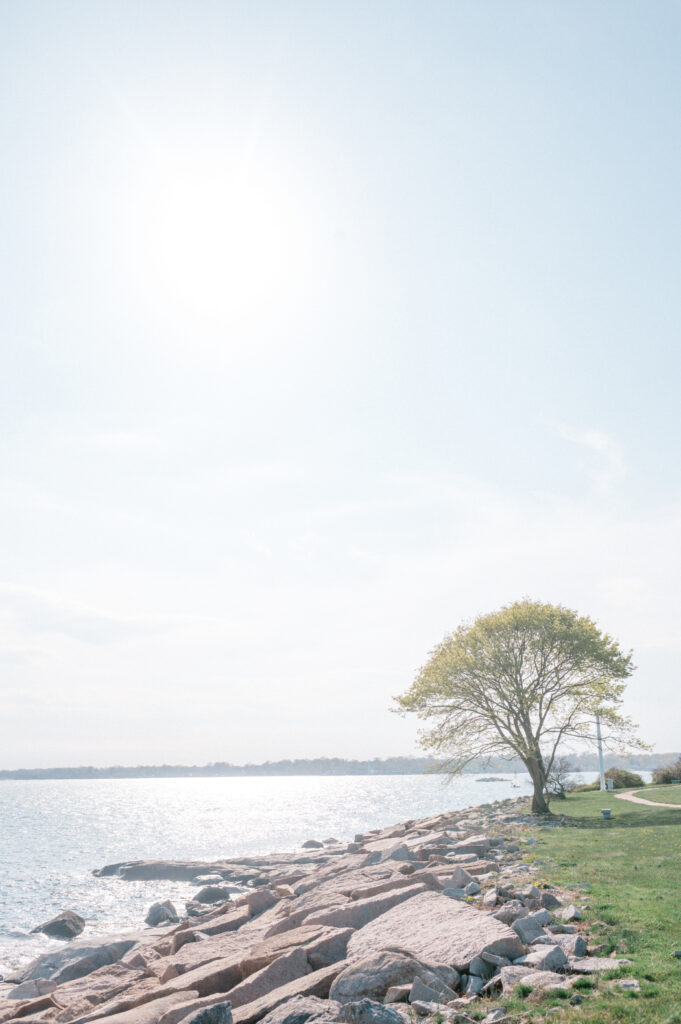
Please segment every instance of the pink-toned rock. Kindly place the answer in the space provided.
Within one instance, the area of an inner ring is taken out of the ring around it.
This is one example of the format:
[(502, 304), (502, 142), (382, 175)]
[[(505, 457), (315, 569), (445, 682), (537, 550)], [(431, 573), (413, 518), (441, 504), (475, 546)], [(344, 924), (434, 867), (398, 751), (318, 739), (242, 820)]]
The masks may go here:
[(166, 992), (160, 987), (156, 979), (145, 977), (107, 1002), (94, 1006), (74, 1017), (74, 1008), (70, 1006), (58, 1011), (54, 1019), (59, 1024), (66, 1021), (70, 1024), (84, 1024), (88, 1021), (130, 1010), (145, 1003), (164, 996)]
[[(6, 1022), (13, 1021), (19, 1018), (30, 1020), (47, 1019), (43, 1014), (54, 1010), (54, 1005), (50, 994), (25, 1002), (12, 1001), (7, 1010), (0, 1009), (0, 1024), (6, 1024)], [(40, 1014), (40, 1019), (37, 1015)]]
[(428, 871), (420, 871), (408, 877), (400, 876), (395, 876), (388, 879), (354, 889), (351, 893), (351, 899), (356, 900), (366, 899), (382, 893), (408, 887), (420, 883), (433, 890), (440, 890), (442, 886), (436, 875)]
[(178, 1024), (182, 1021), (190, 1020), (198, 1013), (213, 1006), (221, 1004), (229, 1001), (229, 995), (224, 993), (220, 993), (200, 999), (193, 999), (177, 1005), (166, 1011), (159, 1021), (159, 1024)]
[(87, 1013), (95, 1006), (110, 1000), (133, 985), (143, 977), (145, 971), (120, 963), (102, 967), (85, 977), (64, 983), (53, 991), (52, 996), (54, 1003), (61, 1009), (70, 1009), (73, 1017)]
[(268, 909), (278, 902), (279, 897), (270, 889), (265, 888), (261, 888), (254, 891), (247, 893), (245, 899), (249, 910), (252, 915), (258, 914)]
[(163, 985), (163, 992), (168, 994), (187, 990), (195, 990), (199, 996), (203, 997), (218, 992), (226, 992), (241, 981), (243, 976), (240, 956), (218, 960), (214, 960), (178, 976)]
[(279, 935), (269, 937), (251, 949), (244, 959), (243, 966), (245, 975), (260, 969), (279, 957), (297, 948), (302, 948), (305, 952), (312, 968), (319, 969), (345, 958), (348, 940), (353, 933), (351, 928), (341, 929), (323, 925), (310, 925), (297, 928)]
[(96, 1018), (103, 1024), (158, 1024), (165, 1013), (173, 1007), (187, 1001), (188, 993), (184, 992), (180, 994), (169, 995), (146, 1003), (129, 1010), (117, 1013), (115, 1015)]
[(49, 994), (57, 988), (56, 983), (50, 980), (40, 978), (23, 982), (6, 993), (6, 999), (26, 1001), (38, 998)]
[(253, 1024), (287, 1000), (302, 995), (307, 996), (311, 995), (326, 999), (333, 981), (346, 965), (345, 960), (329, 967), (314, 972), (273, 991), (261, 998), (236, 1009), (233, 1014), (234, 1024)]
[[(235, 910), (231, 910), (216, 917), (203, 924), (200, 919), (195, 926), (193, 931), (200, 932), (205, 935), (215, 935), (237, 930), (249, 921), (251, 916), (248, 907), (242, 907)], [(173, 938), (178, 938), (184, 933), (180, 933)], [(177, 948), (181, 948), (178, 944)]]
[(305, 919), (306, 924), (320, 923), (340, 927), (361, 928), (399, 904), (414, 898), (419, 894), (423, 894), (426, 887), (422, 883), (399, 889), (394, 889), (366, 899), (357, 901), (335, 908), (314, 912)]
[(446, 964), (458, 970), (465, 970), (474, 957), (486, 952), (502, 955), (512, 960), (523, 955), (525, 948), (517, 935), (506, 925), (464, 903), (434, 892), (422, 892), (401, 905), (394, 907), (357, 931), (348, 942), (348, 959), (355, 960), (389, 947), (400, 947), (411, 952), (418, 958), (426, 961)]
[(296, 980), (312, 973), (307, 957), (303, 949), (297, 948), (276, 959), (229, 990), (229, 999), (234, 1009), (259, 999), (271, 992)]

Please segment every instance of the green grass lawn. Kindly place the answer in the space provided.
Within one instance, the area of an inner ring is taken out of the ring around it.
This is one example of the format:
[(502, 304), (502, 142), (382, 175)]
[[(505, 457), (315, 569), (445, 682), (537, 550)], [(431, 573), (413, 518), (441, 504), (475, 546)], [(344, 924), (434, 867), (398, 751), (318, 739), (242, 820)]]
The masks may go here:
[(673, 805), (681, 806), (681, 785), (669, 785), (658, 787), (646, 787), (644, 792), (638, 793), (635, 795), (657, 802), (665, 803)]
[[(548, 1020), (581, 1021), (587, 1024), (654, 1024), (681, 1024), (681, 960), (673, 956), (675, 950), (681, 950), (681, 815), (676, 810), (639, 805), (616, 799), (613, 794), (594, 793), (573, 794), (566, 800), (553, 802), (552, 811), (569, 816), (568, 826), (533, 829), (538, 842), (529, 848), (526, 861), (539, 863), (537, 879), (573, 889), (575, 903), (583, 910), (583, 921), (589, 934), (589, 945), (604, 944), (603, 957), (612, 951), (633, 961), (632, 966), (622, 969), (620, 976), (637, 977), (643, 991), (637, 996), (608, 987), (612, 975), (602, 976), (592, 993), (579, 1007), (571, 1007), (567, 996), (554, 996), (533, 1007), (532, 997), (514, 999), (509, 1008), (517, 1020), (540, 1020), (557, 1005), (565, 1009)], [(599, 814), (602, 807), (611, 807), (613, 818), (607, 821)]]

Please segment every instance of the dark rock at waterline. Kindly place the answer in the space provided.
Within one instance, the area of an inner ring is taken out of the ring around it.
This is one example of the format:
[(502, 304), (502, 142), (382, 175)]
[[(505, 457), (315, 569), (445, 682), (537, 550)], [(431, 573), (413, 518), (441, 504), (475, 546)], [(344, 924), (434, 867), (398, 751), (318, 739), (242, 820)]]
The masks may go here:
[(179, 917), (176, 909), (173, 903), (169, 900), (153, 903), (149, 909), (145, 918), (145, 923), (153, 927), (163, 924), (179, 922)]
[(196, 902), (200, 904), (212, 904), (225, 901), (230, 900), (232, 892), (239, 891), (230, 886), (223, 887), (210, 885), (203, 888), (195, 895), (192, 902)]
[(69, 910), (61, 913), (52, 919), (33, 929), (31, 933), (42, 933), (52, 937), (66, 940), (71, 939), (80, 934), (86, 925), (84, 919), (74, 912)]
[(97, 877), (116, 875), (128, 881), (151, 880), (191, 881), (198, 876), (215, 873), (216, 865), (212, 863), (200, 862), (155, 860), (151, 861), (121, 862), (108, 865), (102, 868), (94, 870), (93, 874)]

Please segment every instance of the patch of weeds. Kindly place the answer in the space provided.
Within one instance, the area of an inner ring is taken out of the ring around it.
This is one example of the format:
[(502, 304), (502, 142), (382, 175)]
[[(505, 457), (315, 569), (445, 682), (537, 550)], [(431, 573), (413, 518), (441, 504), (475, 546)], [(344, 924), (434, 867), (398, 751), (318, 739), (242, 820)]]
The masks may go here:
[(593, 979), (588, 977), (582, 977), (577, 979), (574, 983), (573, 988), (579, 991), (584, 991), (591, 990), (595, 988), (595, 983)]
[(516, 986), (515, 993), (519, 998), (524, 999), (531, 994), (533, 990), (532, 986), (527, 985), (520, 983)]
[(659, 989), (656, 985), (648, 984), (644, 982), (641, 986), (641, 995), (645, 998), (653, 998), (657, 997), (660, 993)]
[(615, 967), (611, 970), (605, 971), (602, 976), (605, 980), (611, 980), (629, 976), (631, 972), (631, 965), (624, 965), (619, 967)]

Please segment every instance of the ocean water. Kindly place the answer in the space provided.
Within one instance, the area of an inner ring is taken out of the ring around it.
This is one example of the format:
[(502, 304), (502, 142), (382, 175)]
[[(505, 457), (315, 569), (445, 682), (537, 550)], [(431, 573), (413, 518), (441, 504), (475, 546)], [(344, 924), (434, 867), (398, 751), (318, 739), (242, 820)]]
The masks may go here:
[(91, 872), (107, 863), (143, 859), (214, 859), (295, 850), (308, 838), (350, 840), (357, 833), (407, 820), (532, 792), (529, 777), (518, 773), (519, 788), (512, 788), (513, 775), (500, 776), (502, 781), (477, 781), (480, 776), (468, 774), (446, 783), (438, 776), (369, 776), (23, 781), (0, 781), (0, 977), (7, 974), (57, 944), (57, 940), (30, 934), (32, 928), (65, 909), (73, 909), (87, 921), (85, 936), (143, 927), (147, 907), (156, 900), (169, 898), (181, 904), (196, 892), (195, 884), (163, 881), (126, 882), (114, 877), (96, 878)]

